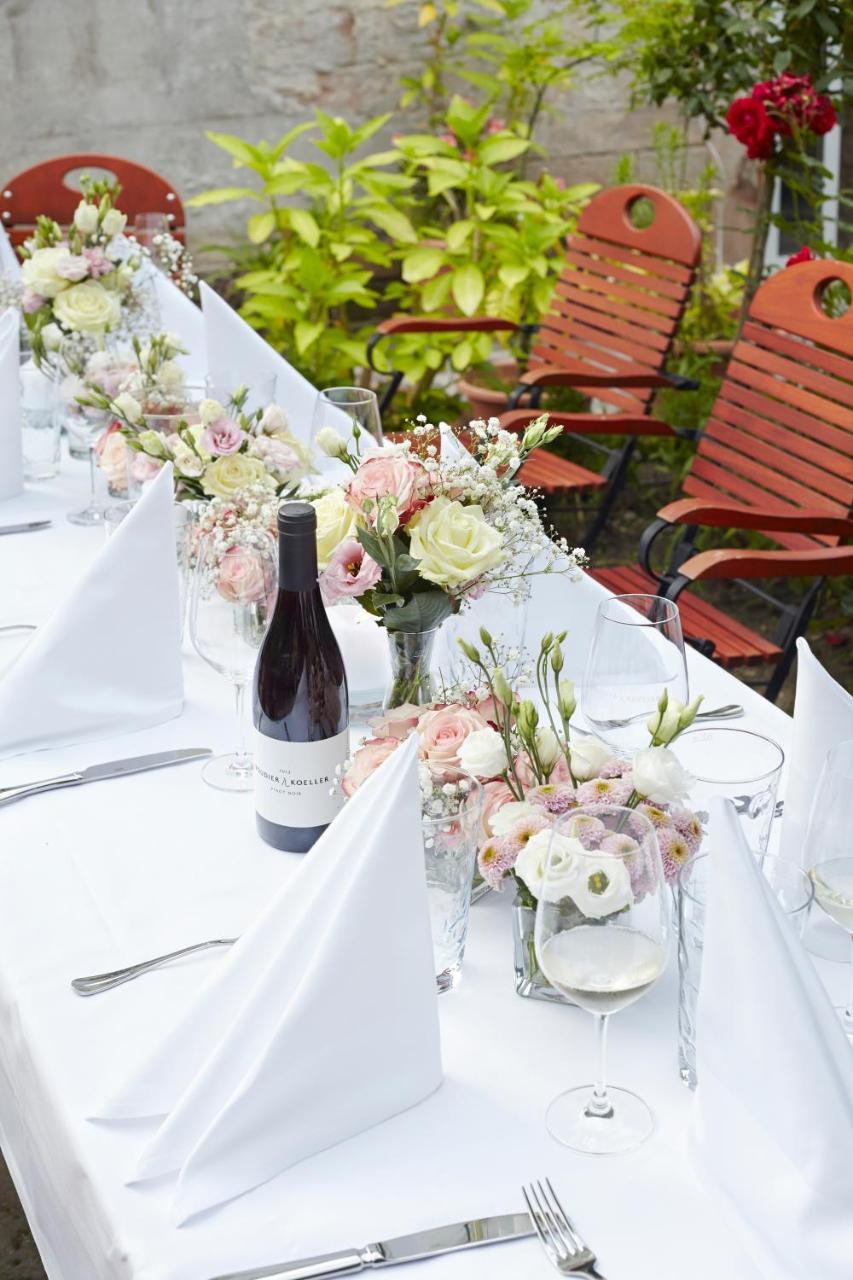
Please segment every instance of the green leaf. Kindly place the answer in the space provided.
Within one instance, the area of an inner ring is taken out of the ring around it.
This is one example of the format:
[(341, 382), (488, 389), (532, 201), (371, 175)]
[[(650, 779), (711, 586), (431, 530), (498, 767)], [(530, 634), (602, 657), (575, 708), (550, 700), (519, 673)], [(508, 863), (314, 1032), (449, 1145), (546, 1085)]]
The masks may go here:
[(319, 339), (324, 332), (326, 327), (323, 323), (299, 320), (294, 327), (294, 336), (298, 353), (302, 355)]
[(261, 172), (267, 167), (263, 156), (257, 148), (234, 135), (212, 131), (206, 131), (208, 139), (231, 155), (239, 164)]
[(470, 340), (466, 339), (456, 345), (451, 355), (451, 365), (458, 372), (463, 372), (470, 367), (472, 358), (472, 344)]
[(279, 159), (283, 151), (298, 137), (316, 126), (312, 120), (298, 124), (283, 134), (273, 146), (272, 152), (275, 159)]
[(387, 630), (392, 631), (413, 632), (433, 630), (452, 613), (452, 607), (446, 594), (438, 590), (427, 590), (413, 595), (410, 601), (402, 607), (391, 607), (384, 612), (384, 623)]
[(495, 136), (490, 138), (482, 144), (479, 153), (479, 157), (483, 163), (490, 165), (501, 163), (513, 159), (529, 149), (530, 143), (522, 138), (511, 136)]
[(425, 284), (421, 293), (421, 302), (425, 311), (430, 312), (435, 310), (444, 305), (449, 298), (452, 281), (452, 275), (448, 272), (436, 275)]
[(431, 247), (421, 247), (408, 252), (402, 262), (402, 277), (408, 283), (416, 283), (433, 278), (444, 263), (444, 255), (441, 249)]
[(529, 267), (518, 265), (507, 264), (498, 269), (498, 276), (502, 283), (508, 288), (514, 288), (528, 278), (530, 271)]
[(274, 232), (276, 225), (275, 214), (270, 211), (253, 215), (249, 219), (247, 225), (247, 235), (252, 244), (261, 244)]
[(318, 245), (320, 238), (320, 229), (313, 215), (307, 210), (296, 208), (289, 210), (289, 217), (292, 228), (302, 240), (313, 248)]
[(209, 205), (218, 204), (233, 200), (252, 199), (256, 201), (262, 197), (252, 188), (235, 186), (212, 189), (198, 194), (188, 199), (187, 204), (192, 207), (203, 207)]
[(357, 528), (356, 537), (365, 550), (377, 564), (384, 568), (389, 568), (392, 562), (387, 545), (380, 540), (372, 530)]
[(395, 210), (389, 206), (381, 206), (369, 209), (369, 217), (379, 228), (398, 242), (407, 243), (417, 243), (418, 236), (409, 218), (399, 210)]
[(452, 288), (453, 298), (464, 315), (470, 316), (475, 314), (484, 296), (485, 286), (484, 280), (481, 270), (472, 262), (459, 268), (453, 273)]
[(446, 234), (446, 241), (448, 249), (454, 253), (460, 252), (474, 229), (474, 222), (468, 218), (452, 223), (448, 228)]
[(306, 171), (301, 165), (299, 168), (277, 173), (264, 184), (264, 191), (267, 196), (284, 195), (290, 195), (303, 189), (306, 184)]

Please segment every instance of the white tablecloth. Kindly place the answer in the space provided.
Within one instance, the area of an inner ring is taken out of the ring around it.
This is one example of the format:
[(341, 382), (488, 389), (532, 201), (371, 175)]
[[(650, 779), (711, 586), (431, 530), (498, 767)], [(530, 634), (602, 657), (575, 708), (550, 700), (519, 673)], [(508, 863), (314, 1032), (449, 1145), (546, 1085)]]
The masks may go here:
[[(440, 999), (445, 1083), (427, 1102), (371, 1131), (298, 1165), (265, 1186), (179, 1230), (170, 1222), (170, 1184), (124, 1185), (148, 1126), (95, 1124), (85, 1118), (165, 1025), (190, 1001), (216, 952), (203, 955), (88, 1001), (73, 995), (68, 981), (210, 937), (232, 936), (243, 929), (297, 864), (297, 857), (272, 851), (255, 835), (251, 796), (211, 791), (191, 765), (27, 800), (0, 811), (0, 1126), (2, 1146), (51, 1280), (203, 1280), (215, 1273), (309, 1255), (468, 1217), (520, 1209), (520, 1182), (549, 1174), (598, 1255), (609, 1280), (762, 1280), (724, 1231), (685, 1154), (691, 1097), (676, 1074), (676, 964), (648, 997), (613, 1020), (609, 1077), (642, 1093), (658, 1115), (658, 1132), (638, 1154), (608, 1160), (579, 1157), (555, 1144), (544, 1131), (544, 1107), (561, 1088), (591, 1080), (594, 1067), (593, 1020), (584, 1013), (518, 998), (514, 992), (509, 894), (490, 896), (474, 908), (462, 986)], [(0, 539), (0, 623), (40, 622), (95, 553), (104, 534), (67, 525), (63, 513), (83, 501), (87, 468), (66, 462), (61, 478), (0, 506), (0, 521), (50, 510), (52, 530)], [(187, 650), (185, 711), (178, 721), (108, 742), (4, 761), (1, 781), (11, 784), (102, 760), (179, 746), (232, 747), (232, 700), (227, 684)], [(541, 578), (535, 590), (528, 635), (568, 627), (567, 674), (580, 677), (600, 587)], [(552, 1274), (534, 1240), (444, 1257), (423, 1266), (424, 1280), (511, 1280)], [(748, 710), (740, 724), (768, 732), (785, 744), (791, 723), (785, 715), (692, 651), (691, 692), (705, 692), (709, 706), (740, 700)], [(376, 1036), (395, 1034), (382, 1020), (382, 973), (376, 973)]]

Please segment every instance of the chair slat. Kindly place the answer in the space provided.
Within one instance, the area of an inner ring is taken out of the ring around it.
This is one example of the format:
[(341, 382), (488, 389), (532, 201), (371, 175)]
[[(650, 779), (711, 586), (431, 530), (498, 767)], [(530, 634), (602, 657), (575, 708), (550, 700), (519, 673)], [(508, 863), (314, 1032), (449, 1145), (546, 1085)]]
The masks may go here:
[(762, 372), (734, 358), (730, 361), (727, 371), (727, 379), (759, 391), (774, 401), (781, 402), (802, 410), (820, 421), (828, 421), (840, 426), (851, 426), (851, 414), (849, 410), (833, 401), (826, 400), (809, 391)]
[(591, 311), (619, 318), (641, 327), (650, 327), (665, 335), (671, 333), (674, 325), (670, 319), (622, 302), (614, 302), (610, 299), (575, 286), (564, 284), (557, 287), (558, 295), (578, 308), (580, 312)]
[(594, 341), (606, 342), (607, 336), (611, 333), (659, 353), (657, 360), (650, 355), (649, 362), (659, 367), (662, 363), (660, 356), (668, 352), (671, 344), (671, 336), (644, 326), (631, 323), (613, 316), (608, 319), (607, 314), (590, 310), (580, 314), (567, 307), (555, 305), (542, 323), (541, 332), (548, 330), (576, 335), (576, 326), (583, 325), (595, 335)]
[(853, 466), (850, 460), (853, 455), (853, 437), (829, 428), (821, 433), (820, 441), (800, 433), (789, 430), (776, 422), (771, 422), (726, 400), (718, 399), (714, 407), (714, 417), (742, 430), (747, 438), (754, 436), (819, 467), (836, 472), (841, 479), (846, 480), (848, 487), (853, 486)]
[(652, 292), (679, 302), (683, 301), (688, 291), (688, 284), (676, 282), (663, 278), (656, 273), (638, 271), (581, 251), (581, 243), (573, 237), (570, 241), (570, 248), (566, 255), (566, 261), (583, 272), (626, 283), (644, 291)]
[(813, 504), (803, 499), (802, 504), (822, 508), (824, 504), (821, 498), (833, 500), (839, 507), (837, 514), (844, 514), (853, 496), (853, 488), (848, 480), (826, 467), (817, 466), (792, 454), (777, 444), (764, 442), (754, 434), (725, 423), (715, 415), (708, 422), (702, 444), (716, 442), (739, 454), (748, 466), (755, 465), (758, 472), (767, 476), (768, 487), (774, 487), (777, 474), (784, 482), (790, 480), (805, 488), (815, 499)]
[[(754, 344), (739, 342), (733, 354), (735, 361), (752, 366), (772, 376), (800, 386), (827, 399), (839, 402), (853, 408), (853, 383), (829, 376), (812, 369), (801, 360), (793, 360)], [(853, 362), (851, 362), (850, 377), (853, 378)]]
[[(770, 421), (775, 421), (791, 428), (806, 436), (814, 434), (816, 428), (814, 416), (804, 413), (778, 401), (772, 401), (767, 397), (735, 382), (724, 382), (717, 403), (721, 401), (741, 405), (749, 411)], [(846, 431), (843, 424), (828, 426), (823, 425), (821, 436), (841, 451), (844, 447), (840, 441), (853, 437), (853, 432)]]
[(797, 336), (772, 328), (750, 322), (746, 322), (741, 335), (744, 340), (791, 357), (797, 362), (801, 362), (829, 374), (848, 380), (853, 380), (853, 362), (850, 357), (827, 350)]
[(644, 289), (642, 284), (646, 277), (638, 275), (636, 284), (632, 286), (605, 279), (583, 271), (574, 270), (562, 273), (557, 282), (555, 289), (558, 296), (569, 297), (569, 288), (581, 288), (602, 297), (619, 299), (669, 318), (674, 321), (681, 314), (682, 302), (657, 296)]
[(572, 243), (586, 252), (594, 253), (605, 259), (610, 259), (623, 265), (637, 268), (679, 283), (689, 285), (692, 281), (695, 265), (683, 265), (674, 261), (648, 255), (597, 236), (586, 234), (572, 236)]

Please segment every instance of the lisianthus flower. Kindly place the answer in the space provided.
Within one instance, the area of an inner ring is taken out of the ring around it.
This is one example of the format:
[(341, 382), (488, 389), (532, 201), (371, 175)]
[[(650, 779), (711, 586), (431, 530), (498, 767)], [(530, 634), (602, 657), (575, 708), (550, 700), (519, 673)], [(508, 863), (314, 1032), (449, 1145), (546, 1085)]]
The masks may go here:
[(200, 444), (208, 453), (214, 456), (228, 456), (238, 452), (246, 438), (246, 434), (236, 422), (227, 418), (222, 418), (208, 424), (200, 437)]
[(324, 602), (329, 605), (346, 598), (357, 598), (375, 585), (381, 577), (381, 568), (366, 552), (356, 538), (349, 538), (339, 545), (332, 554), (326, 567), (322, 572), (319, 580)]

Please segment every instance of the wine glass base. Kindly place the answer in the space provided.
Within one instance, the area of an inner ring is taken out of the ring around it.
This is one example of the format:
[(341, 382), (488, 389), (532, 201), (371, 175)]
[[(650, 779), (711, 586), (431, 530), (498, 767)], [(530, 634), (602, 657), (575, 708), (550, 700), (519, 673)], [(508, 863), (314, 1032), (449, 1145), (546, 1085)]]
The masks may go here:
[(78, 526), (96, 526), (103, 525), (105, 518), (105, 508), (88, 507), (80, 511), (67, 514), (67, 521)]
[(582, 1154), (597, 1155), (619, 1155), (638, 1149), (651, 1135), (655, 1126), (654, 1114), (639, 1096), (628, 1090), (608, 1086), (607, 1093), (612, 1109), (605, 1115), (595, 1115), (587, 1109), (592, 1097), (592, 1085), (585, 1085), (574, 1088), (560, 1094), (552, 1101), (546, 1113), (546, 1126), (551, 1136), (561, 1144)]
[[(214, 757), (207, 762), (202, 770), (202, 776), (206, 784), (216, 789), (233, 792), (247, 792), (253, 789), (253, 769), (250, 757), (238, 757), (234, 752), (230, 754)], [(249, 761), (248, 767), (243, 767), (242, 761)]]

